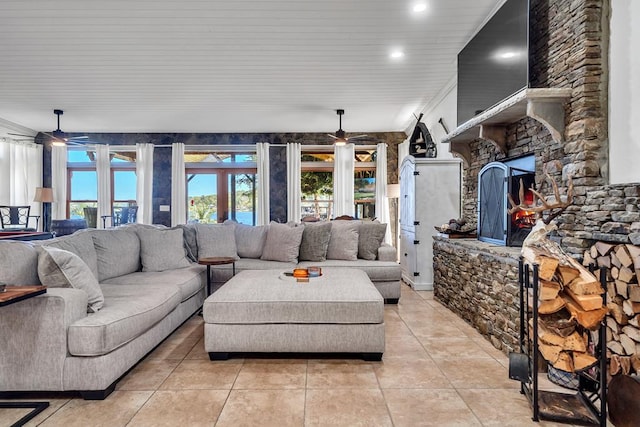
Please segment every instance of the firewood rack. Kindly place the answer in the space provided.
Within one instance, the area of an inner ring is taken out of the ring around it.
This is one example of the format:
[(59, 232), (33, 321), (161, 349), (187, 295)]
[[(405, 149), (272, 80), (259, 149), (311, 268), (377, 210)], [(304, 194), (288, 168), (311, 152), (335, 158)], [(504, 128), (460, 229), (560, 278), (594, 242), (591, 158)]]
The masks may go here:
[[(606, 427), (607, 418), (606, 405), (606, 370), (607, 366), (606, 351), (606, 330), (605, 321), (601, 322), (598, 332), (598, 342), (593, 349), (594, 355), (599, 361), (592, 367), (578, 373), (578, 388), (574, 394), (539, 390), (538, 373), (539, 369), (538, 310), (537, 304), (539, 289), (538, 265), (534, 264), (530, 267), (521, 256), (519, 263), (520, 326), (519, 341), (520, 355), (526, 355), (528, 366), (526, 378), (519, 378), (521, 383), (521, 391), (529, 400), (533, 413), (532, 420), (537, 422), (541, 419), (558, 422)], [(604, 291), (603, 299), (606, 304), (606, 268), (601, 268), (599, 280)], [(533, 325), (530, 331), (529, 321), (532, 317)]]

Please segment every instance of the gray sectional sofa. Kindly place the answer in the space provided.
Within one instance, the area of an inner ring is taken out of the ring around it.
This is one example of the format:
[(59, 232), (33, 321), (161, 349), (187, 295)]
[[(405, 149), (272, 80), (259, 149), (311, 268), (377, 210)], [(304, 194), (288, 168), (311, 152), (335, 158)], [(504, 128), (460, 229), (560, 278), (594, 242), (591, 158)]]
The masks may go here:
[[(261, 227), (234, 225), (184, 225), (172, 229), (138, 225), (132, 225), (106, 230), (80, 230), (72, 235), (39, 242), (0, 242), (0, 283), (20, 285), (45, 284), (48, 288), (45, 294), (0, 308), (0, 396), (25, 391), (79, 391), (85, 399), (103, 399), (113, 390), (118, 379), (184, 322), (201, 308), (206, 297), (206, 268), (193, 261), (206, 256), (235, 256), (237, 271), (269, 269), (291, 270), (295, 266), (317, 265), (323, 268), (342, 267), (358, 268), (365, 271), (387, 302), (396, 302), (400, 296), (400, 271), (394, 248), (380, 244), (379, 235), (382, 227), (354, 222), (346, 225), (289, 226), (278, 224)], [(219, 286), (231, 276), (231, 265), (212, 268), (213, 282)], [(356, 252), (373, 259), (354, 258), (354, 235)], [(362, 228), (362, 240), (352, 231)], [(376, 236), (365, 242), (367, 237), (374, 228)], [(335, 244), (333, 250), (329, 242), (332, 238)]]

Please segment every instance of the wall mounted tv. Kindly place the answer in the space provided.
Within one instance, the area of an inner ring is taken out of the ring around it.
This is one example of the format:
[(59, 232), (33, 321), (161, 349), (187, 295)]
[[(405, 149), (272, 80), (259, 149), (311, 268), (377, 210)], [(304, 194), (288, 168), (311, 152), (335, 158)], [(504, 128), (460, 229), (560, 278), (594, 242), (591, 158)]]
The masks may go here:
[(457, 116), (458, 126), (520, 90), (527, 87), (529, 83), (529, 0), (507, 0), (503, 5), (463, 49), (458, 55)]

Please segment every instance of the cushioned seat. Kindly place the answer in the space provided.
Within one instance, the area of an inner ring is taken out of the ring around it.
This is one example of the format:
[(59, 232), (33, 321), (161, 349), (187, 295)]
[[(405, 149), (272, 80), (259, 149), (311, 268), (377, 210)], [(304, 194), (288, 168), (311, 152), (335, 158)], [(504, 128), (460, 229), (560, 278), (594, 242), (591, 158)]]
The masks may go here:
[(181, 301), (185, 301), (200, 291), (200, 290), (206, 282), (206, 267), (201, 265), (193, 265), (189, 267), (159, 272), (135, 272), (101, 281), (101, 284), (108, 285), (156, 285), (166, 283), (179, 288)]
[(354, 268), (362, 270), (367, 273), (370, 280), (374, 282), (397, 281), (401, 281), (401, 269), (399, 263), (390, 261), (368, 260), (359, 259), (355, 261), (349, 261), (328, 259), (328, 260), (321, 262), (304, 261), (299, 263), (298, 268), (306, 268), (310, 266), (319, 266), (324, 269), (329, 268)]
[(123, 345), (133, 340), (163, 319), (180, 304), (181, 299), (179, 287), (171, 285), (163, 286), (129, 285), (101, 285), (105, 300), (103, 309), (79, 320), (69, 326), (68, 333), (68, 351), (74, 356), (97, 356), (106, 354)]

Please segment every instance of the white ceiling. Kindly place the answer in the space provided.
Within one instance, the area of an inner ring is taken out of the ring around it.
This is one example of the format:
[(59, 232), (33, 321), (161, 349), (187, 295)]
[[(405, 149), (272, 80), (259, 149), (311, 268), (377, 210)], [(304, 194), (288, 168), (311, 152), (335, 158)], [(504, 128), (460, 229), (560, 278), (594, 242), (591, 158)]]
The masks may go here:
[[(342, 128), (348, 132), (402, 131), (413, 124), (413, 113), (423, 110), (455, 77), (456, 54), (504, 0), (424, 0), (428, 9), (419, 15), (411, 11), (417, 0), (140, 0), (1, 0), (0, 5), (0, 118), (36, 131), (51, 131), (57, 126), (53, 108), (64, 109), (60, 127), (67, 132), (334, 132), (338, 127), (337, 108), (346, 109)], [(402, 49), (405, 56), (399, 60), (389, 58), (393, 49)]]

